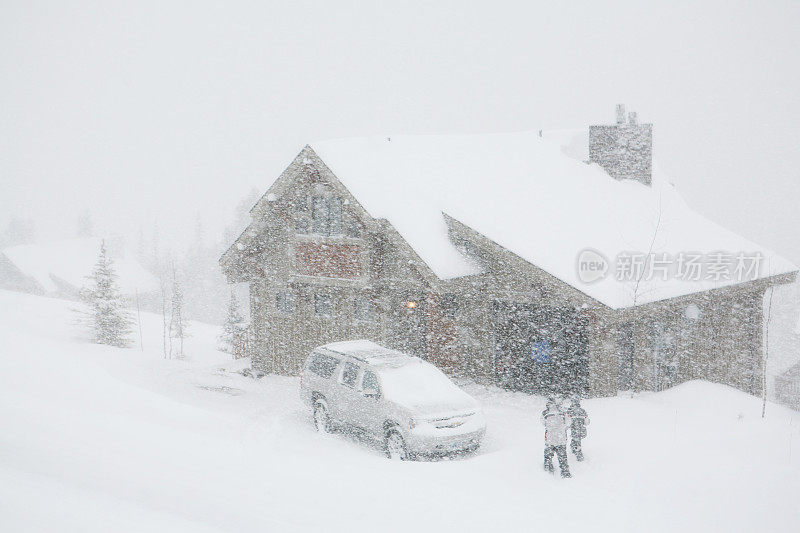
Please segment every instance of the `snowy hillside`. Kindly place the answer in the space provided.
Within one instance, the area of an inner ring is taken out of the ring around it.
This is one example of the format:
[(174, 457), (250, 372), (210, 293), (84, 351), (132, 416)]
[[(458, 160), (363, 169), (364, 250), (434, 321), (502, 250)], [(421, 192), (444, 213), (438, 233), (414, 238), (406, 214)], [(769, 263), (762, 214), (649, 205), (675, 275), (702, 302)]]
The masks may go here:
[[(87, 284), (86, 277), (96, 263), (101, 244), (104, 240), (100, 238), (87, 237), (83, 238), (68, 239), (36, 244), (28, 244), (15, 246), (4, 249), (0, 254), (6, 257), (22, 275), (34, 281), (40, 293), (60, 295), (66, 293), (73, 296)], [(120, 290), (123, 295), (131, 296), (138, 292), (145, 293), (158, 290), (158, 281), (137, 261), (132, 253), (119, 243), (109, 240), (109, 253), (114, 262)]]
[(760, 418), (760, 400), (726, 387), (695, 381), (662, 393), (585, 401), (592, 422), (584, 445), (587, 461), (571, 464), (573, 479), (554, 478), (542, 470), (542, 429), (537, 418), (544, 404), (540, 398), (471, 385), (465, 387), (484, 404), (489, 427), (484, 446), (476, 455), (457, 460), (404, 463), (388, 462), (377, 449), (340, 435), (321, 436), (313, 432), (309, 411), (297, 398), (298, 379), (272, 376), (257, 381), (233, 372), (244, 365), (213, 349), (216, 327), (192, 323), (186, 362), (161, 358), (161, 316), (144, 315), (144, 353), (137, 347), (125, 350), (87, 344), (71, 324), (73, 303), (0, 291), (0, 502), (0, 531), (401, 531), (533, 531), (796, 531), (800, 520), (796, 499), (800, 486), (800, 414), (769, 403), (766, 421)]

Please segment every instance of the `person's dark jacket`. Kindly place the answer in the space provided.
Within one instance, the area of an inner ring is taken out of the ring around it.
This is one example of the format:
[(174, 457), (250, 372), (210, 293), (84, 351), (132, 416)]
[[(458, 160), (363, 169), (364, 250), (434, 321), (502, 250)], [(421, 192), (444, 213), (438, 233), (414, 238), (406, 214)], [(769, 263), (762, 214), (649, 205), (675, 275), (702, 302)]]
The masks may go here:
[(578, 405), (573, 405), (568, 409), (567, 414), (570, 420), (570, 426), (572, 437), (585, 438), (587, 434), (586, 427), (589, 423), (589, 419), (585, 410)]

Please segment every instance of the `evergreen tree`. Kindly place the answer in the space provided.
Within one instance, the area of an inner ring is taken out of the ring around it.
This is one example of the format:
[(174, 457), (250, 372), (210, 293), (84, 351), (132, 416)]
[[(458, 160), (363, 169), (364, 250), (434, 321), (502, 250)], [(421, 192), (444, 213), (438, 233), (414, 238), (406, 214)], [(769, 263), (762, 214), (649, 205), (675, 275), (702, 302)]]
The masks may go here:
[(223, 327), (223, 332), (218, 338), (218, 349), (227, 353), (235, 355), (235, 341), (246, 331), (246, 324), (244, 318), (239, 311), (239, 304), (233, 289), (230, 294), (226, 317)]
[(13, 246), (23, 244), (30, 244), (36, 241), (36, 227), (34, 221), (28, 218), (25, 219), (16, 217), (12, 217), (8, 223), (6, 229), (0, 236), (0, 246)]
[(179, 359), (184, 357), (184, 350), (183, 341), (188, 335), (187, 325), (184, 319), (183, 309), (184, 307), (184, 294), (181, 284), (176, 275), (173, 266), (173, 280), (171, 304), (170, 337), (179, 340), (178, 351), (176, 355)]
[(80, 215), (78, 220), (78, 224), (77, 237), (91, 237), (93, 234), (93, 229), (94, 227), (90, 211), (86, 210)]
[(90, 318), (89, 323), (95, 343), (121, 347), (126, 347), (131, 343), (130, 336), (132, 328), (132, 321), (124, 307), (124, 303), (118, 289), (112, 260), (108, 257), (104, 240), (101, 244), (98, 260), (94, 268), (92, 275), (88, 277), (92, 282), (92, 287), (84, 291), (84, 299), (90, 308)]

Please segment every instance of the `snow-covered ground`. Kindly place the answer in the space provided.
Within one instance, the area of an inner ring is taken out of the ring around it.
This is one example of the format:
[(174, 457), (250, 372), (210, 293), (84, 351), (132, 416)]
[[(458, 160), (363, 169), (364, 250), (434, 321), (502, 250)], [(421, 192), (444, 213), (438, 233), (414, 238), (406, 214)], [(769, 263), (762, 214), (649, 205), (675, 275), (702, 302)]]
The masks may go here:
[(297, 399), (298, 379), (272, 376), (256, 381), (234, 372), (244, 365), (214, 350), (216, 327), (192, 323), (185, 362), (161, 358), (161, 317), (143, 314), (145, 351), (91, 345), (81, 339), (70, 310), (75, 303), (0, 291), (0, 531), (408, 531), (606, 531), (797, 531), (800, 526), (800, 414), (770, 403), (765, 421), (760, 418), (760, 400), (722, 386), (693, 381), (663, 393), (585, 401), (591, 419), (583, 463), (572, 462), (573, 479), (564, 480), (542, 472), (542, 430), (538, 420), (542, 399), (468, 384), (466, 389), (484, 403), (489, 426), (485, 444), (478, 454), (461, 459), (407, 463), (390, 462), (376, 449), (341, 435), (320, 436), (313, 431), (308, 409)]

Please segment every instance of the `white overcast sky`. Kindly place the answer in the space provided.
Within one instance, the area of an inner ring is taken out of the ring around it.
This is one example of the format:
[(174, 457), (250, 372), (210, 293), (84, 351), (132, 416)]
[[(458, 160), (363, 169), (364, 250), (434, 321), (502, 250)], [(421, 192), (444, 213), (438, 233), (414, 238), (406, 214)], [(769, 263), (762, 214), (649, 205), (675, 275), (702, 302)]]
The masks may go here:
[(35, 217), (41, 235), (56, 237), (73, 233), (79, 212), (90, 208), (97, 225), (130, 235), (175, 222), (191, 228), (198, 212), (212, 231), (229, 220), (232, 206), (254, 186), (263, 191), (304, 144), (324, 138), (391, 133), (471, 133), (578, 127), (614, 121), (614, 104), (625, 103), (654, 125), (656, 162), (669, 173), (689, 203), (712, 219), (800, 263), (800, 30), (800, 2), (661, 2), (661, 7), (638, 2), (375, 2), (223, 1), (47, 2), (3, 0), (0, 9), (0, 225), (13, 216)]

